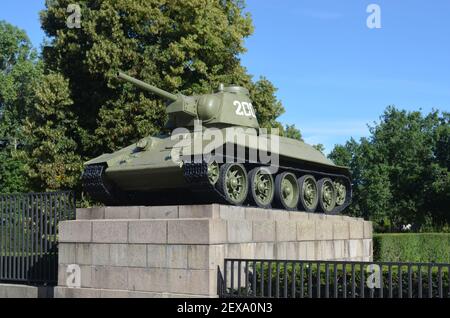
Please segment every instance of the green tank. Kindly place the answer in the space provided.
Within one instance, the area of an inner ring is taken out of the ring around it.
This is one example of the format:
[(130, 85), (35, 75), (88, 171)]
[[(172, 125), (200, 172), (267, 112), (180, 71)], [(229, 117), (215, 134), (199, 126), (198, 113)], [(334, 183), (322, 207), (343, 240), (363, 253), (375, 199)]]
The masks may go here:
[(215, 93), (191, 96), (170, 93), (119, 72), (118, 77), (167, 100), (168, 128), (170, 134), (144, 137), (136, 143), (116, 152), (104, 154), (85, 163), (82, 179), (83, 188), (93, 199), (106, 205), (167, 205), (216, 203), (233, 205), (283, 209), (292, 211), (321, 212), (329, 214), (338, 214), (350, 204), (352, 191), (349, 168), (336, 165), (313, 147), (301, 141), (270, 134), (260, 129), (249, 92), (245, 87), (220, 85)]

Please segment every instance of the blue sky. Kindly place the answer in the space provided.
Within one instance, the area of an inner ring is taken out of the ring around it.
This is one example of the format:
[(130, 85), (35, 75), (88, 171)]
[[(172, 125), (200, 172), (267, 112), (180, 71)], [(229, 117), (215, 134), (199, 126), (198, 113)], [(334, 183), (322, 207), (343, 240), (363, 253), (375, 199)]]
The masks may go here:
[[(429, 111), (433, 108), (450, 111), (450, 0), (370, 0), (247, 0), (247, 11), (251, 13), (255, 26), (254, 35), (246, 40), (247, 53), (242, 56), (242, 62), (255, 77), (266, 76), (279, 89), (277, 94), (287, 111), (280, 119), (283, 123), (296, 125), (301, 130), (306, 141), (313, 144), (323, 143), (329, 152), (336, 143), (343, 143), (351, 137), (357, 138), (368, 135), (367, 125), (377, 120), (387, 105), (393, 105), (404, 109)], [(44, 35), (40, 27), (38, 13), (44, 6), (44, 0), (3, 0), (0, 12), (0, 18), (25, 29), (36, 47), (40, 46)], [(373, 2), (381, 7), (381, 29), (369, 29), (366, 25), (367, 14), (366, 9)]]

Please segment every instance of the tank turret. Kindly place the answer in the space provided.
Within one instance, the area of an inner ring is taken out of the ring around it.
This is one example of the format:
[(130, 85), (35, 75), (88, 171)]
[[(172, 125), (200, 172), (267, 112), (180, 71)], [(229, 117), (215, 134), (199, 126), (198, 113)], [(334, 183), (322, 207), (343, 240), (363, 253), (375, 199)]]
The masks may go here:
[(142, 89), (157, 95), (169, 102), (167, 110), (169, 117), (168, 128), (187, 127), (194, 127), (194, 120), (200, 120), (204, 126), (226, 127), (227, 126), (239, 126), (255, 128), (259, 127), (255, 111), (249, 96), (249, 92), (246, 88), (238, 86), (225, 86), (221, 84), (216, 92), (211, 94), (188, 96), (180, 94), (173, 94), (120, 72), (116, 73), (120, 79), (124, 80)]

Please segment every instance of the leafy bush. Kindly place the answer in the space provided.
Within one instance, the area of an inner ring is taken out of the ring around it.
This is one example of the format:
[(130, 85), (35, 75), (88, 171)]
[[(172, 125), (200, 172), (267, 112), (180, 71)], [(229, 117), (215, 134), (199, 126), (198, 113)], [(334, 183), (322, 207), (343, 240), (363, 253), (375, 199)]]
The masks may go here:
[(374, 249), (374, 261), (391, 262), (424, 262), (443, 263), (450, 264), (450, 233), (409, 233), (407, 234), (375, 234), (373, 239)]

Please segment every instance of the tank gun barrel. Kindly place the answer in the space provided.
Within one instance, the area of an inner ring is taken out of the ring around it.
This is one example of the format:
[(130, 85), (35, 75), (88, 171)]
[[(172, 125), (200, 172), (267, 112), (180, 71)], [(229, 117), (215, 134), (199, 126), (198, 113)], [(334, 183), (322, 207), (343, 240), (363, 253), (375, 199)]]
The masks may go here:
[(119, 71), (117, 74), (117, 77), (123, 80), (133, 84), (138, 87), (142, 89), (153, 93), (163, 98), (171, 101), (175, 101), (178, 100), (178, 96), (174, 94), (165, 91), (154, 86), (134, 78), (124, 73)]

